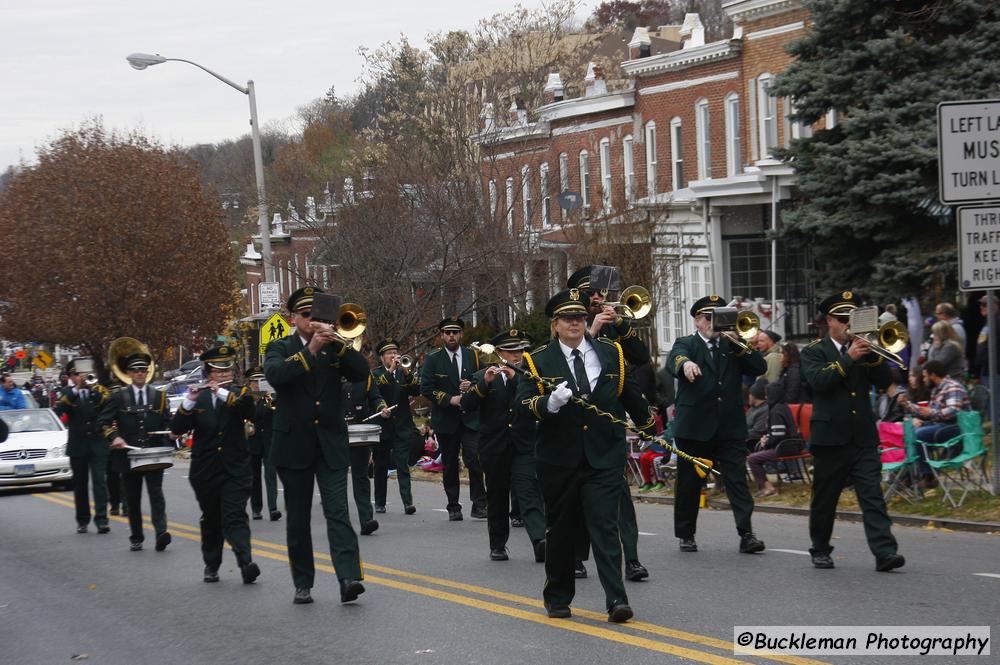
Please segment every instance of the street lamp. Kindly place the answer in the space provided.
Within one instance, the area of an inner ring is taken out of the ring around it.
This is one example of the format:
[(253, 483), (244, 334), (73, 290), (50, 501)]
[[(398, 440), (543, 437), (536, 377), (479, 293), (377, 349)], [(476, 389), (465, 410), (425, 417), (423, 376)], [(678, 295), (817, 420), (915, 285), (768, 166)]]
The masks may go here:
[(193, 61), (177, 58), (167, 58), (157, 54), (134, 53), (127, 56), (127, 61), (135, 70), (142, 70), (148, 67), (170, 61), (184, 62), (201, 69), (231, 87), (248, 96), (249, 100), (256, 182), (258, 198), (258, 217), (261, 245), (262, 263), (264, 267), (264, 281), (270, 282), (274, 280), (268, 215), (266, 199), (260, 136), (254, 84), (253, 80), (248, 80), (246, 87), (241, 86), (233, 81)]

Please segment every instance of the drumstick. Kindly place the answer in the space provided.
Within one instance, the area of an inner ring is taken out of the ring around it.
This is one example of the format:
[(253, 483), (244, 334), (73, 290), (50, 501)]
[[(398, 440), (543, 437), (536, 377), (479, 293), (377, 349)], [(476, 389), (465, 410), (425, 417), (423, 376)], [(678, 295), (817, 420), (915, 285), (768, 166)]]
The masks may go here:
[[(381, 411), (379, 411), (362, 420), (361, 422), (366, 422), (375, 418), (381, 415)], [(391, 411), (397, 407), (399, 405), (394, 405), (388, 408), (389, 411)]]

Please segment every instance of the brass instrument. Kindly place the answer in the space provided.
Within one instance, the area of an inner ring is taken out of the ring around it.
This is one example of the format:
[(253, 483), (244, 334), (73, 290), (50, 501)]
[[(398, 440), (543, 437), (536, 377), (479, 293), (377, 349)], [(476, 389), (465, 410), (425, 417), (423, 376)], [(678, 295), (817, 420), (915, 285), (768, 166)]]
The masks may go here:
[(397, 362), (399, 367), (403, 369), (408, 371), (412, 369), (415, 363), (414, 359), (408, 355), (403, 355), (398, 358)]
[(98, 384), (94, 360), (91, 358), (78, 358), (74, 360), (75, 369), (79, 373), (85, 375), (84, 383), (86, 387), (91, 388)]
[(634, 319), (642, 319), (650, 313), (652, 309), (652, 303), (651, 296), (648, 290), (641, 286), (635, 285), (628, 287), (620, 293), (620, 301), (604, 302), (601, 306), (608, 306), (621, 310), (621, 315)]
[(111, 342), (108, 349), (108, 364), (115, 377), (125, 385), (132, 385), (132, 379), (118, 364), (129, 356), (138, 353), (143, 353), (149, 356), (151, 360), (146, 376), (146, 383), (151, 381), (155, 373), (155, 364), (152, 360), (152, 354), (146, 345), (131, 337), (119, 337)]
[(340, 307), (336, 324), (336, 332), (342, 337), (346, 339), (357, 339), (364, 333), (367, 326), (367, 315), (360, 305), (353, 303), (343, 303)]
[(760, 320), (758, 315), (748, 310), (738, 310), (734, 307), (717, 307), (712, 310), (712, 321), (713, 331), (719, 332), (724, 335), (733, 343), (747, 352), (753, 351), (752, 341), (760, 332)]
[(877, 324), (877, 307), (866, 307), (853, 310), (850, 315), (850, 321), (847, 335), (849, 339), (860, 338), (868, 342), (872, 352), (886, 360), (895, 363), (902, 369), (906, 369), (906, 364), (898, 354), (909, 344), (909, 335), (905, 326), (899, 321), (889, 321), (879, 326)]

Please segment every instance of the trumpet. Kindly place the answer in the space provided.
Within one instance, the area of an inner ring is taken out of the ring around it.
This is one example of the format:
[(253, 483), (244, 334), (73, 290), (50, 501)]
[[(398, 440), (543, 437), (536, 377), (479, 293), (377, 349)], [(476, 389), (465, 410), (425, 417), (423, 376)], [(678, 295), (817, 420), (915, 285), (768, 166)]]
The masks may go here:
[(403, 355), (398, 358), (397, 362), (399, 367), (403, 369), (408, 371), (412, 369), (415, 363), (414, 359), (408, 355)]
[(905, 326), (899, 321), (889, 321), (878, 327), (877, 322), (877, 308), (873, 307), (857, 308), (851, 312), (849, 327), (847, 333), (848, 339), (861, 338), (868, 343), (872, 352), (884, 359), (896, 364), (902, 369), (906, 369), (906, 364), (898, 354), (909, 344), (909, 335)]
[(605, 302), (601, 305), (620, 309), (623, 316), (634, 319), (641, 319), (648, 315), (652, 309), (652, 305), (651, 296), (648, 290), (641, 286), (634, 285), (628, 287), (620, 293), (620, 301)]

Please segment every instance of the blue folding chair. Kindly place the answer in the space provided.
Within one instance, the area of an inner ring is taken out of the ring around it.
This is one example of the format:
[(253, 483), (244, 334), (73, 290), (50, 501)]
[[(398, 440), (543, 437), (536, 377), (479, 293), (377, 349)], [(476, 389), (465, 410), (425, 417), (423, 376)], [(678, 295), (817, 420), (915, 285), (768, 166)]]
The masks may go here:
[[(903, 460), (894, 462), (884, 462), (882, 466), (883, 480), (886, 484), (884, 499), (887, 503), (894, 494), (901, 497), (911, 504), (922, 499), (922, 493), (919, 486), (919, 475), (918, 466), (920, 459), (919, 450), (911, 418), (905, 418), (903, 425), (903, 435), (905, 456)], [(880, 451), (885, 447), (880, 445)]]

